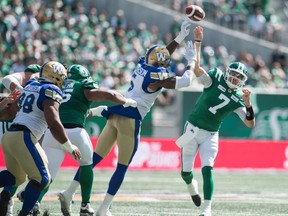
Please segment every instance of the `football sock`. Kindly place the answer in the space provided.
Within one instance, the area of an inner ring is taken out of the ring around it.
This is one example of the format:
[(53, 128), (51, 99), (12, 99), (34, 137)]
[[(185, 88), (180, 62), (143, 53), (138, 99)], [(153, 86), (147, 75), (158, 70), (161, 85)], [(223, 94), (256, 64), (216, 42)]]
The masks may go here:
[(100, 209), (104, 209), (104, 210), (108, 209), (111, 204), (114, 197), (114, 196), (108, 193), (107, 192), (102, 203), (100, 207), (98, 208)]
[(214, 169), (210, 166), (206, 166), (202, 168), (203, 184), (204, 200), (211, 200), (213, 195), (214, 189), (214, 183), (212, 175), (212, 170)]
[(80, 178), (81, 192), (82, 198), (82, 202), (90, 202), (91, 192), (92, 192), (93, 176), (93, 170), (92, 163), (91, 165), (85, 166), (81, 166), (80, 169), (80, 175), (79, 173)]
[(184, 180), (186, 184), (190, 184), (192, 181), (193, 177), (193, 173), (191, 172), (185, 172), (181, 171), (181, 176), (183, 180)]
[(51, 180), (50, 184), (45, 188), (43, 189), (38, 199), (38, 200), (41, 204), (41, 202), (44, 196), (48, 191), (50, 187), (50, 186), (53, 181)]
[(25, 212), (29, 212), (34, 206), (40, 195), (41, 191), (38, 186), (35, 186), (31, 180), (27, 185), (25, 189), (25, 194), (26, 198), (28, 196), (30, 197), (25, 199), (24, 200), (22, 208), (22, 211)]
[(115, 195), (121, 186), (122, 183), (126, 174), (126, 172), (128, 168), (128, 166), (124, 165), (118, 163), (115, 171), (110, 180), (109, 185), (107, 192), (108, 194)]
[(8, 190), (10, 193), (12, 198), (14, 196), (18, 188), (18, 186), (6, 186), (5, 185), (4, 190)]
[(7, 186), (12, 185), (10, 186), (15, 185), (16, 181), (15, 177), (7, 170), (4, 170), (0, 172), (0, 187), (1, 187)]
[(71, 201), (73, 197), (73, 196), (80, 185), (81, 184), (77, 181), (73, 180), (70, 185), (68, 189), (63, 192), (63, 195), (64, 193), (66, 197), (70, 197)]
[[(103, 158), (95, 152), (93, 152), (93, 165), (92, 163), (93, 169)], [(74, 180), (79, 182), (79, 178), (80, 168), (79, 168), (76, 173), (74, 177)]]

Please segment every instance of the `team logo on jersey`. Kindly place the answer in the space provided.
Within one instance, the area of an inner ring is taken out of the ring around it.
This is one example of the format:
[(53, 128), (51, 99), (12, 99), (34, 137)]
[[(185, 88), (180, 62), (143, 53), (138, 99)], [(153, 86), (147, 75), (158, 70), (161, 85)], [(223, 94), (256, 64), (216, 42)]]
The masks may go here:
[(151, 80), (152, 79), (163, 80), (168, 78), (168, 73), (158, 72), (151, 72), (150, 75)]

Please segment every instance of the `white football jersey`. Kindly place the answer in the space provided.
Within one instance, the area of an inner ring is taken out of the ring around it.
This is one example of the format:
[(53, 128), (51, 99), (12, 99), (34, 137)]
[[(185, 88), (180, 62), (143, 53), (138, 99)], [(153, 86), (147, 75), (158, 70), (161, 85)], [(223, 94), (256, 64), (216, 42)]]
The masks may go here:
[(130, 98), (136, 101), (137, 101), (137, 108), (142, 118), (143, 119), (150, 110), (158, 96), (161, 92), (162, 88), (157, 89), (156, 91), (152, 91), (148, 89), (149, 84), (158, 81), (168, 78), (169, 74), (169, 72), (163, 67), (156, 67), (149, 65), (144, 64), (144, 58), (142, 57), (139, 61), (137, 66), (132, 75), (131, 79), (130, 86), (125, 95), (126, 98)]
[(44, 84), (33, 80), (28, 82), (20, 96), (18, 102), (19, 109), (14, 120), (13, 120), (12, 124), (19, 124), (28, 127), (35, 137), (39, 140), (46, 130), (48, 126), (46, 122), (44, 114), (42, 105), (44, 101), (48, 98), (56, 101), (61, 103), (62, 99), (62, 91), (56, 86), (52, 84)]

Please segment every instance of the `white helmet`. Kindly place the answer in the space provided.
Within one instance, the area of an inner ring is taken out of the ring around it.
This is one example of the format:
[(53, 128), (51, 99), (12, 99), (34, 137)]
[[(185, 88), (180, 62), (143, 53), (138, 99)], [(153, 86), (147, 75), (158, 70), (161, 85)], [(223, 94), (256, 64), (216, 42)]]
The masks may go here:
[(240, 62), (232, 62), (228, 67), (225, 74), (224, 79), (227, 84), (231, 89), (242, 88), (245, 84), (248, 78), (248, 72), (244, 64)]

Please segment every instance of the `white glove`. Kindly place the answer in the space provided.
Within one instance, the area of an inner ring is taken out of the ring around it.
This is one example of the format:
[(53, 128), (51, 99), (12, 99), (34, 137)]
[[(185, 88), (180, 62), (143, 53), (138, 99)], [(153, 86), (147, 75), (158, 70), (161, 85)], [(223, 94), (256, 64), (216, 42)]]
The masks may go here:
[(184, 56), (187, 61), (187, 65), (190, 65), (191, 64), (194, 59), (194, 61), (196, 60), (195, 55), (195, 49), (192, 41), (188, 41), (185, 47), (186, 50)]
[(191, 21), (186, 19), (182, 24), (181, 26), (181, 30), (178, 35), (174, 40), (179, 44), (187, 37), (190, 32), (190, 29), (188, 28), (192, 23)]
[(103, 117), (101, 113), (102, 113), (103, 110), (107, 110), (109, 108), (106, 106), (102, 105), (100, 106), (99, 106), (95, 108), (90, 109), (90, 110), (92, 114), (92, 116), (94, 116)]
[(125, 108), (131, 106), (132, 107), (136, 107), (137, 106), (137, 102), (134, 100), (130, 98), (126, 98), (126, 101), (123, 105)]

